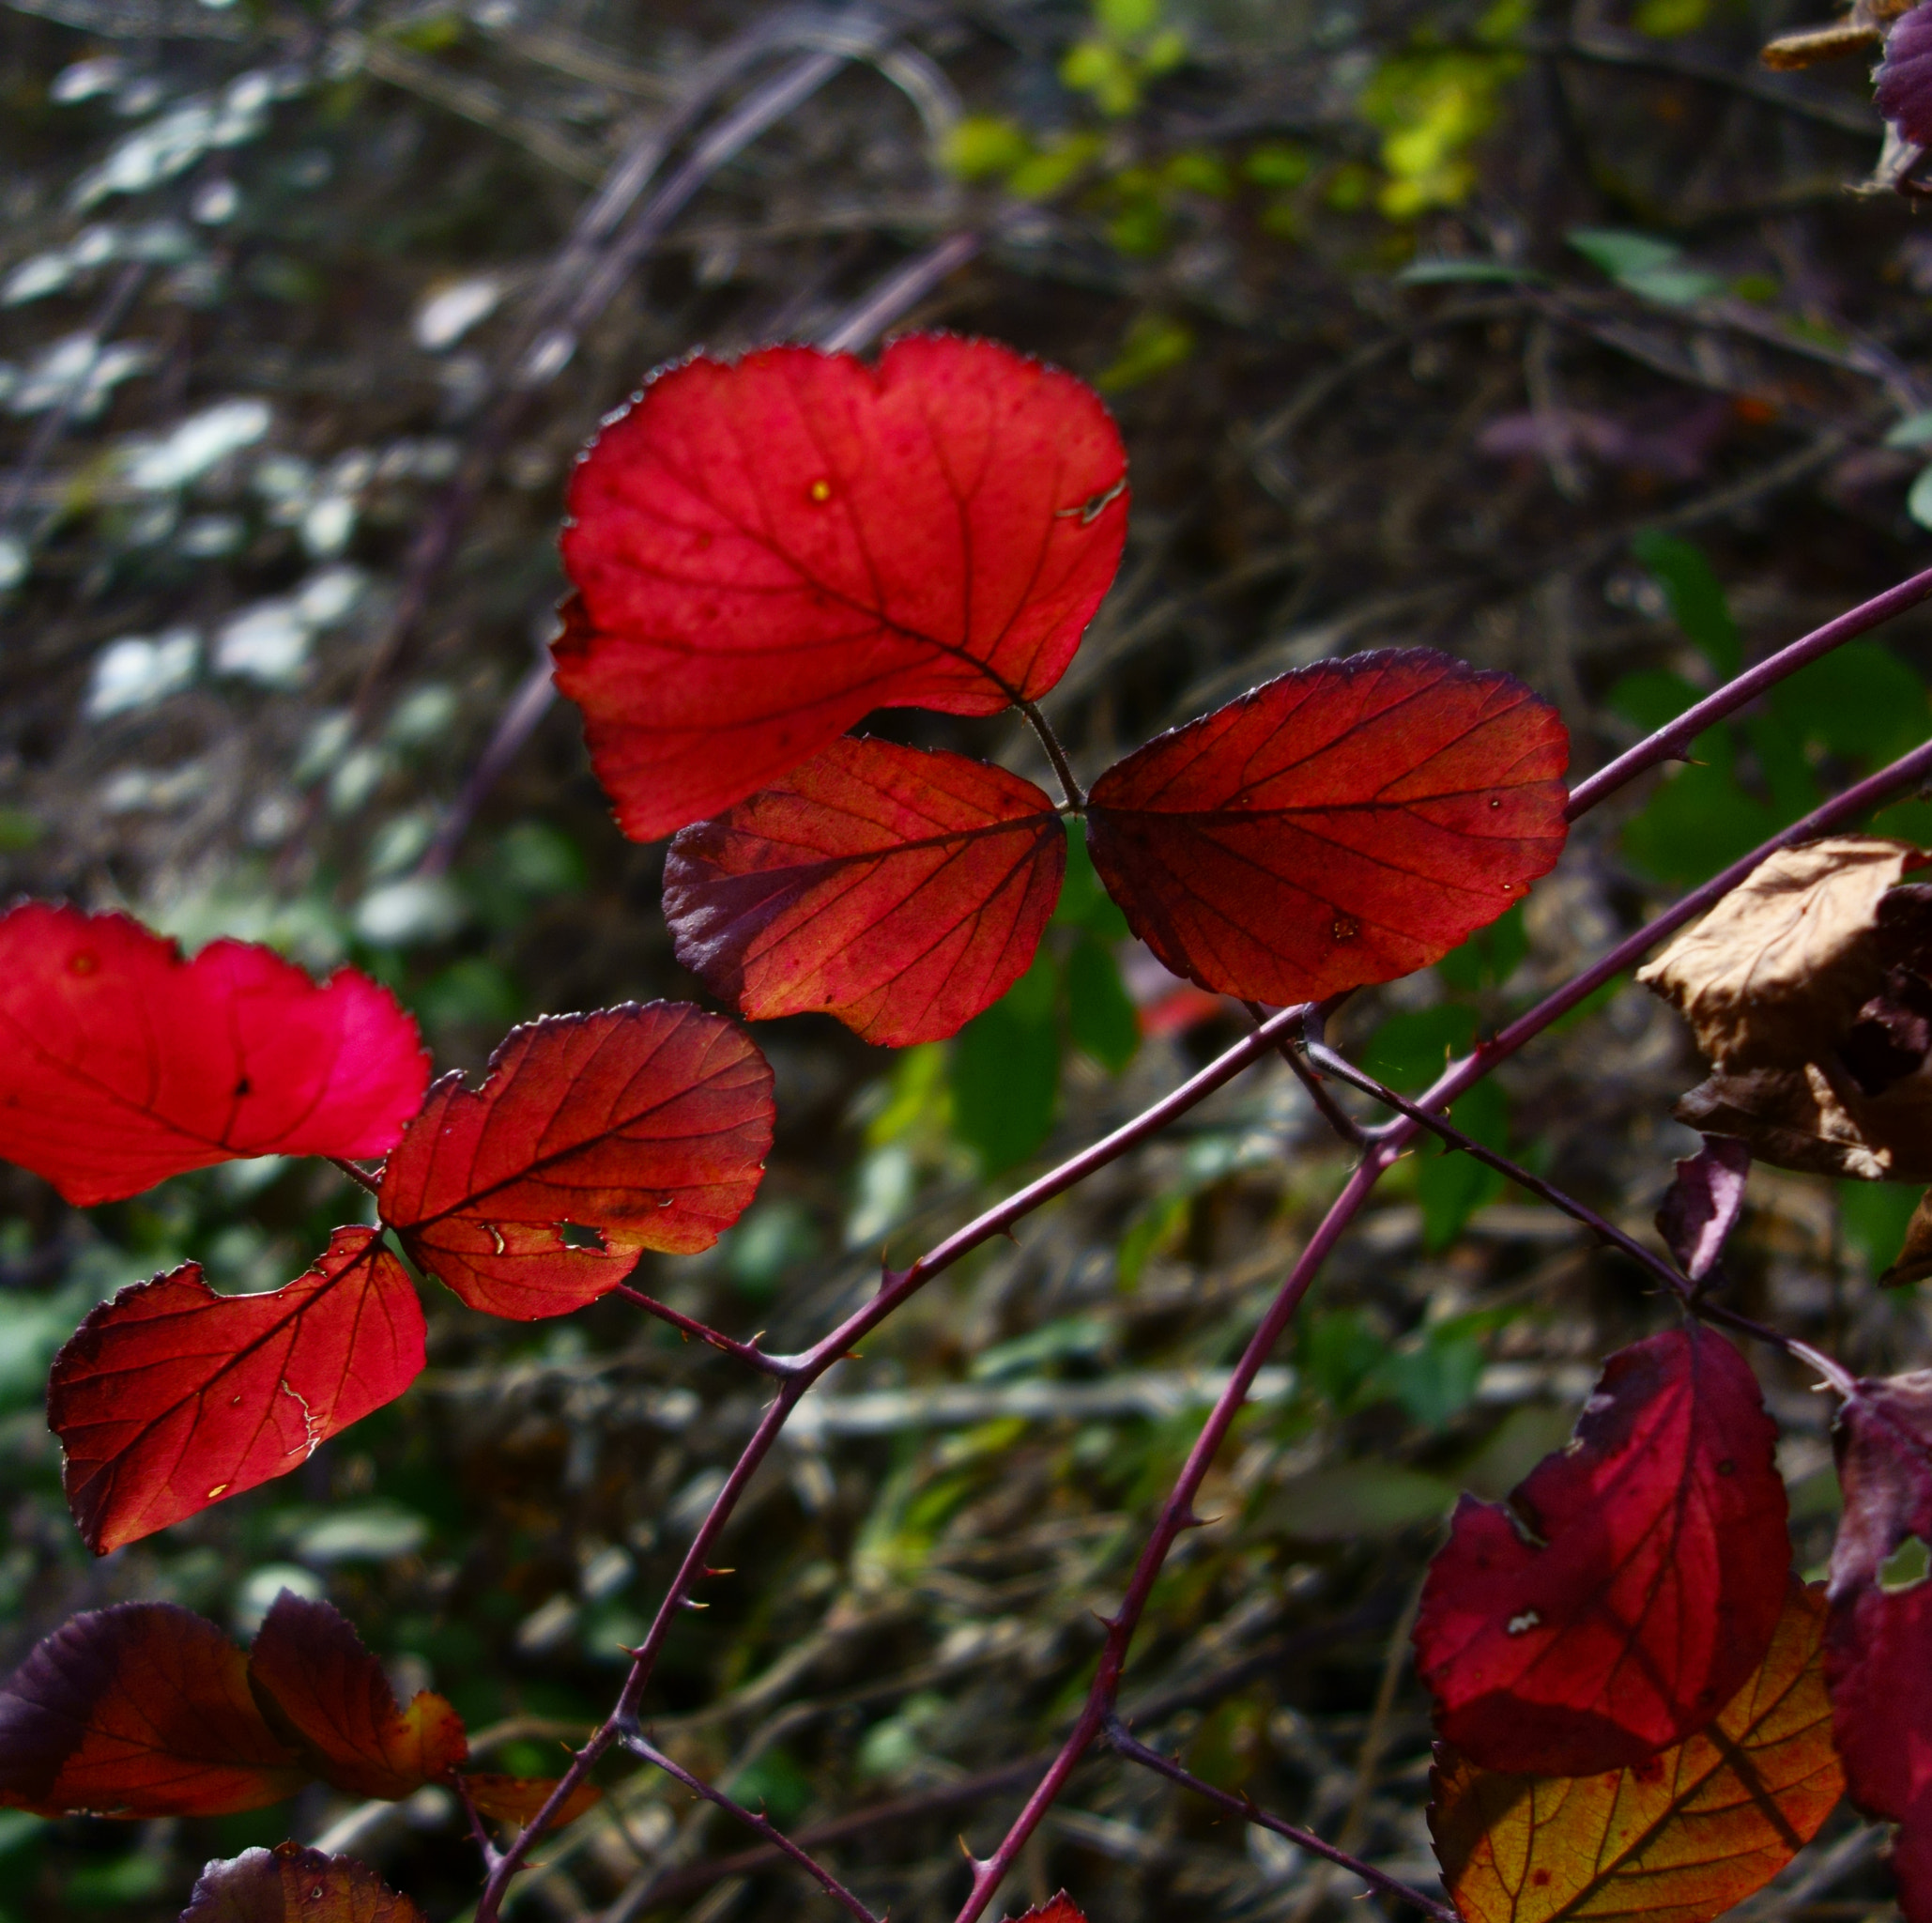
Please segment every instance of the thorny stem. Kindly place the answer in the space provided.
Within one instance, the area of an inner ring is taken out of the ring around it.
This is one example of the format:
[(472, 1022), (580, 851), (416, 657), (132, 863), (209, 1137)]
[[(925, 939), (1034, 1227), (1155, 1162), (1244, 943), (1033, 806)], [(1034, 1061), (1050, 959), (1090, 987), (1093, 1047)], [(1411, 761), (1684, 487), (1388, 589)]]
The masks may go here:
[(753, 1812), (687, 1770), (651, 1743), (635, 1726), (622, 1731), (623, 1746), (693, 1792), (738, 1819), (799, 1865), (860, 1923), (881, 1923), (870, 1910), (805, 1850), (781, 1832), (761, 1813)]
[[(657, 1612), (611, 1714), (576, 1755), (543, 1808), (490, 1869), (473, 1923), (497, 1923), (509, 1883), (573, 1790), (634, 1720), (666, 1636), (708, 1568), (706, 1557), (797, 1404), (827, 1370), (922, 1285), (994, 1235), (1160, 1131), (1282, 1040), (1306, 1028), (1320, 1042), (1311, 1007), (1280, 1010), (1160, 1102), (956, 1232), (903, 1272), (886, 1272), (873, 1300), (802, 1357), (765, 1359), (792, 1364), (706, 1515)], [(1329, 1254), (1422, 1125), (1406, 1115), (1366, 1135), (1365, 1153), (1285, 1279), (1204, 1424), (1139, 1559), (1118, 1613), (1110, 1621), (1097, 1671), (1074, 1729), (990, 1858), (975, 1862), (973, 1887), (956, 1923), (975, 1923), (1071, 1773), (1114, 1711), (1129, 1645), (1172, 1546), (1185, 1530), (1200, 1526), (1193, 1500), (1263, 1365)], [(1775, 850), (1830, 831), (1932, 775), (1932, 742), (1841, 793), (1679, 901), (1449, 1069), (1418, 1100), (1424, 1109), (1444, 1109), (1494, 1068), (1725, 894)], [(1700, 730), (1817, 655), (1932, 594), (1931, 569), (1772, 656), (1618, 760), (1573, 792), (1567, 815), (1572, 821), (1645, 769), (1675, 755)], [(1022, 702), (1073, 800), (1079, 791), (1045, 719)]]
[(1641, 773), (1664, 762), (1681, 759), (1697, 735), (1802, 666), (1932, 597), (1932, 569), (1927, 569), (1851, 609), (1776, 653), (1731, 681), (1601, 769), (1572, 791), (1565, 816), (1572, 822)]
[(329, 1156), (326, 1160), (342, 1174), (372, 1195), (379, 1192), (380, 1184), (378, 1177), (346, 1158)]
[[(1319, 1113), (1335, 1133), (1351, 1146), (1360, 1146), (1365, 1139), (1361, 1126), (1340, 1105), (1311, 1065), (1310, 1059), (1292, 1038), (1284, 1038), (1278, 1047), (1278, 1054), (1301, 1084)], [(1266, 1009), (1258, 1002), (1245, 1000), (1243, 1005), (1257, 1023), (1266, 1019)]]
[(1110, 1715), (1102, 1730), (1108, 1745), (1124, 1759), (1142, 1765), (1192, 1792), (1239, 1820), (1280, 1835), (1311, 1854), (1320, 1856), (1355, 1875), (1372, 1887), (1448, 1923), (1461, 1923), (1453, 1909), (1380, 1870), (1305, 1829), (1265, 1811), (1249, 1799), (1228, 1793), (1197, 1777), (1171, 1759), (1135, 1738), (1120, 1716)]
[(1051, 763), (1062, 787), (1067, 809), (1076, 812), (1083, 811), (1086, 801), (1085, 794), (1074, 775), (1065, 749), (1046, 717), (1035, 702), (1016, 696), (1015, 704), (1034, 730)]
[(619, 1284), (614, 1291), (681, 1331), (688, 1338), (695, 1338), (722, 1352), (729, 1354), (761, 1373), (781, 1378), (797, 1374), (797, 1365), (789, 1360), (772, 1357), (752, 1344), (742, 1343), (705, 1324), (684, 1315), (667, 1304), (624, 1284)]

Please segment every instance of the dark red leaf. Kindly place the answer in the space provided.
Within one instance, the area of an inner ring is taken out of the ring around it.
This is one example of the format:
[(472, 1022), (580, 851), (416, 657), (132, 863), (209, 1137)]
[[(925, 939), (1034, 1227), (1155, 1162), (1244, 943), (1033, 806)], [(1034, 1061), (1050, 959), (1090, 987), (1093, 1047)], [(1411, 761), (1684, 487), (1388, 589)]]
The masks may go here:
[(328, 1855), (286, 1841), (271, 1851), (253, 1847), (233, 1860), (209, 1862), (196, 1885), (180, 1923), (425, 1923), (421, 1909), (410, 1900), (387, 1888), (374, 1870), (348, 1857)]
[(307, 1780), (292, 1754), (270, 1731), (249, 1691), (244, 1655), (215, 1625), (175, 1604), (130, 1603), (77, 1616), (37, 1646), (0, 1694), (0, 1804), (52, 1814), (80, 1811), (128, 1817), (234, 1813), (283, 1800)]
[(425, 1324), (409, 1275), (370, 1227), (338, 1228), (315, 1267), (276, 1292), (222, 1297), (206, 1286), (194, 1263), (123, 1291), (92, 1312), (56, 1357), (49, 1384), (48, 1420), (64, 1443), (67, 1497), (88, 1546), (104, 1554), (301, 1465), (320, 1442), (400, 1394), (424, 1366)]
[(719, 812), (787, 775), (874, 709), (907, 705), (987, 715), (1053, 686), (1117, 568), (1126, 525), (1125, 454), (1100, 400), (1079, 381), (990, 342), (919, 334), (895, 341), (873, 370), (851, 357), (782, 346), (728, 364), (700, 357), (662, 376), (594, 442), (573, 481), (562, 558), (580, 596), (556, 649), (558, 687), (583, 709), (592, 760), (626, 835), (647, 841)]
[[(557, 1788), (558, 1777), (521, 1777), (475, 1771), (463, 1776), (461, 1782), (479, 1813), (495, 1820), (526, 1825), (535, 1817)], [(574, 1821), (599, 1802), (602, 1792), (595, 1785), (581, 1781), (572, 1791), (552, 1821), (557, 1827)]]
[(1922, 1581), (1909, 1588), (1890, 1592), (1875, 1584), (1832, 1600), (1825, 1644), (1827, 1686), (1832, 1700), (1833, 1732), (1852, 1802), (1868, 1817), (1901, 1824), (1891, 1859), (1907, 1923), (1932, 1923), (1932, 1746), (1925, 1738), (1932, 1728), (1932, 1582)]
[[(761, 1054), (733, 1023), (684, 1003), (654, 1003), (544, 1020), (514, 1029), (493, 1057), (484, 1085), (472, 1092), (459, 1073), (439, 1080), (384, 1170), (378, 1207), (416, 1259), (472, 1307), (513, 1319), (532, 1319), (577, 1309), (618, 1285), (646, 1249), (689, 1254), (709, 1247), (749, 1204), (759, 1185), (773, 1127), (772, 1075)], [(599, 1246), (571, 1246), (561, 1233), (567, 1224), (597, 1232)]]
[(1749, 1146), (1735, 1138), (1707, 1135), (1696, 1156), (1677, 1161), (1675, 1178), (1657, 1213), (1656, 1225), (1684, 1274), (1694, 1281), (1702, 1281), (1714, 1267), (1742, 1208), (1751, 1159)]
[(1875, 102), (1882, 115), (1896, 126), (1904, 138), (1919, 146), (1932, 146), (1932, 5), (1919, 5), (1897, 21), (1887, 37), (1884, 56), (1876, 73)]
[(277, 1154), (361, 1157), (385, 1153), (421, 1104), (428, 1069), (414, 1022), (383, 988), (346, 969), (322, 986), (267, 948), (222, 939), (186, 962), (175, 945), (119, 914), (88, 915), (68, 906), (25, 901), (0, 920), (0, 1155), (49, 1179), (68, 1201), (82, 1208), (134, 1194), (169, 1177), (233, 1158)]
[(1028, 780), (957, 755), (841, 737), (778, 785), (676, 837), (666, 860), (665, 904), (680, 962), (748, 1017), (762, 1019), (816, 1009), (833, 1014), (867, 1040), (895, 1047), (946, 1038), (1002, 995), (1028, 967), (1059, 892), (1066, 863), (1066, 838), (1051, 800)]
[(406, 1709), (399, 1705), (380, 1662), (364, 1647), (350, 1623), (329, 1604), (284, 1591), (271, 1608), (249, 1653), (249, 1682), (269, 1726), (293, 1746), (310, 1768), (333, 1787), (354, 1796), (397, 1800), (450, 1774), (468, 1757), (463, 1720), (445, 1698), (427, 1690), (417, 1694)]
[(1063, 1889), (1045, 1904), (1029, 1908), (1020, 1917), (1008, 1919), (1008, 1923), (1088, 1923), (1083, 1913)]
[(1169, 968), (1218, 992), (1282, 1006), (1402, 976), (1434, 962), (1518, 902), (1563, 849), (1567, 736), (1556, 712), (1511, 679), (1420, 649), (1358, 654), (1280, 676), (1214, 714), (1158, 738), (1108, 771), (1093, 788), (1087, 830), (1094, 864), (1135, 931)]
[(1843, 1497), (1843, 1510), (1830, 1567), (1829, 1596), (1834, 1607), (1847, 1604), (1860, 1592), (1879, 1582), (1884, 1563), (1909, 1536), (1932, 1544), (1932, 1369), (1888, 1377), (1861, 1379), (1839, 1411), (1833, 1437)]
[(1419, 1669), (1436, 1700), (1441, 1736), (1483, 1768), (1522, 1774), (1581, 1777), (1630, 1766), (1707, 1725), (1765, 1657), (1784, 1601), (1789, 1559), (1785, 1485), (1773, 1464), (1775, 1431), (1749, 1366), (1729, 1343), (1703, 1329), (1662, 1332), (1612, 1357), (1568, 1447), (1545, 1458), (1502, 1506), (1464, 1498), (1426, 1583), (1415, 1636)]

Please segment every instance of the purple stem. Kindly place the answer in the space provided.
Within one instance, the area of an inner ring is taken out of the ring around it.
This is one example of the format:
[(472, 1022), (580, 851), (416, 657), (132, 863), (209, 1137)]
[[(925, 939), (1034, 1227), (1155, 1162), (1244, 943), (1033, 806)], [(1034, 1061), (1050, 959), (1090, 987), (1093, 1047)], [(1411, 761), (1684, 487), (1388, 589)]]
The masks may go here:
[(1417, 1890), (1305, 1829), (1264, 1810), (1248, 1798), (1233, 1795), (1202, 1780), (1164, 1755), (1135, 1738), (1117, 1715), (1108, 1716), (1103, 1732), (1110, 1746), (1127, 1760), (1142, 1765), (1197, 1794), (1240, 1821), (1272, 1831), (1346, 1870), (1372, 1887), (1446, 1923), (1462, 1923), (1455, 1911), (1449, 1906)]
[(1681, 760), (1696, 736), (1807, 663), (1932, 597), (1932, 569), (1927, 569), (1841, 615), (1747, 670), (1625, 752), (1577, 787), (1571, 795), (1565, 817), (1572, 822), (1639, 774), (1664, 761)]
[(796, 1361), (770, 1356), (752, 1344), (742, 1343), (646, 1294), (621, 1283), (612, 1290), (678, 1330), (688, 1338), (695, 1338), (718, 1350), (729, 1354), (763, 1374), (783, 1379), (800, 1372)]
[(860, 1923), (881, 1923), (864, 1903), (803, 1848), (777, 1829), (764, 1815), (747, 1809), (720, 1790), (699, 1778), (661, 1751), (636, 1728), (622, 1731), (623, 1746), (701, 1797), (732, 1815), (800, 1866)]

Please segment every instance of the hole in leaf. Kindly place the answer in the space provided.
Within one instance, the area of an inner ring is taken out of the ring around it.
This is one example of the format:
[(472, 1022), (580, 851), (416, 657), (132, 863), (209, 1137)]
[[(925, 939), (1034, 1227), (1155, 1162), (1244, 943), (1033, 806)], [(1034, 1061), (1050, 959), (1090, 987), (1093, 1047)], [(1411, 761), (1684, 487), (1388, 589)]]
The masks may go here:
[(1885, 1591), (1894, 1592), (1918, 1587), (1932, 1570), (1932, 1550), (1924, 1540), (1915, 1536), (1908, 1536), (1880, 1567), (1880, 1584)]
[(565, 1221), (558, 1225), (560, 1238), (567, 1248), (602, 1250), (604, 1246), (603, 1237), (598, 1229)]

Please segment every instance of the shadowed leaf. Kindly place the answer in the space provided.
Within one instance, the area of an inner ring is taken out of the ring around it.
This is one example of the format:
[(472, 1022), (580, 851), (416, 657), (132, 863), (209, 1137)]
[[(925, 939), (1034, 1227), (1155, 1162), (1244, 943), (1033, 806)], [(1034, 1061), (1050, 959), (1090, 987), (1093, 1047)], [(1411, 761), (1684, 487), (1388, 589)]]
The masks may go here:
[(130, 1603), (75, 1617), (36, 1647), (0, 1693), (0, 1804), (53, 1815), (75, 1811), (130, 1817), (230, 1813), (281, 1801), (307, 1780), (291, 1751), (268, 1729), (249, 1691), (244, 1655), (215, 1624), (170, 1603)]
[(603, 430), (574, 477), (561, 552), (579, 596), (556, 648), (558, 687), (583, 709), (592, 761), (626, 835), (648, 841), (720, 812), (798, 767), (873, 709), (906, 705), (986, 715), (1045, 692), (1060, 678), (1117, 567), (1126, 524), (1125, 454), (1100, 400), (1080, 382), (990, 342), (915, 334), (895, 341), (873, 370), (851, 357), (780, 346), (728, 364), (699, 357), (656, 378), (629, 411)]
[(267, 948), (223, 939), (186, 962), (176, 945), (118, 914), (89, 915), (68, 906), (26, 901), (0, 919), (0, 1155), (49, 1179), (68, 1201), (82, 1208), (132, 1195), (171, 1176), (233, 1158), (273, 1154), (377, 1156), (391, 1146), (421, 1102), (428, 1069), (415, 1024), (385, 989), (346, 969), (322, 986)]
[(1833, 1746), (1822, 1669), (1823, 1596), (1793, 1582), (1765, 1660), (1709, 1728), (1626, 1770), (1573, 1777), (1543, 1778), (1485, 1772), (1442, 1746), (1434, 1774), (1430, 1823), (1448, 1888), (1464, 1923), (1562, 1923), (1562, 1919), (1641, 1915), (1657, 1923), (1707, 1923), (1770, 1880), (1820, 1827), (1843, 1793), (1843, 1776)]
[(1780, 1612), (1789, 1560), (1785, 1486), (1772, 1462), (1775, 1433), (1748, 1364), (1724, 1338), (1695, 1328), (1663, 1332), (1612, 1357), (1568, 1448), (1547, 1456), (1502, 1506), (1464, 1499), (1428, 1577), (1415, 1635), (1419, 1669), (1436, 1700), (1441, 1736), (1481, 1767), (1541, 1775), (1582, 1776), (1633, 1764), (1706, 1724), (1764, 1657)]
[(1920, 146), (1932, 145), (1932, 6), (1922, 5), (1911, 9), (1893, 26), (1887, 38), (1884, 56), (1876, 72), (1875, 103), (1885, 118), (1894, 124), (1905, 139)]
[(315, 1267), (277, 1291), (226, 1298), (207, 1288), (195, 1263), (122, 1291), (91, 1313), (55, 1358), (49, 1385), (48, 1420), (63, 1442), (67, 1498), (88, 1546), (103, 1554), (300, 1466), (322, 1441), (401, 1394), (424, 1366), (425, 1326), (413, 1284), (373, 1228), (338, 1228)]
[[(490, 1773), (466, 1773), (461, 1781), (479, 1812), (495, 1820), (526, 1825), (534, 1818), (558, 1786), (558, 1777), (519, 1777)], [(558, 1828), (580, 1817), (600, 1800), (602, 1792), (594, 1784), (581, 1782), (573, 1790), (552, 1820)]]
[(1169, 968), (1216, 991), (1282, 1006), (1398, 977), (1432, 962), (1511, 907), (1561, 854), (1567, 736), (1555, 711), (1508, 676), (1480, 671), (1426, 649), (1363, 654), (1283, 675), (1206, 717), (1158, 738), (1108, 771), (1092, 790), (1087, 836), (1095, 866), (1135, 930)]
[(1701, 1281), (1715, 1265), (1742, 1208), (1751, 1157), (1745, 1145), (1729, 1137), (1707, 1137), (1697, 1155), (1678, 1161), (1673, 1183), (1656, 1214), (1656, 1224), (1680, 1269), (1692, 1281)]
[(253, 1847), (234, 1859), (208, 1863), (197, 1884), (180, 1923), (424, 1923), (422, 1913), (412, 1900), (384, 1886), (376, 1873), (360, 1862), (284, 1842), (272, 1851)]
[(284, 1592), (271, 1608), (249, 1653), (248, 1680), (267, 1720), (325, 1781), (350, 1795), (395, 1800), (447, 1776), (468, 1757), (463, 1720), (442, 1696), (423, 1690), (405, 1708), (398, 1704), (381, 1664), (363, 1645), (350, 1623), (328, 1603)]
[(1066, 872), (1066, 838), (1050, 798), (1027, 780), (955, 754), (924, 752), (876, 740), (838, 739), (776, 786), (676, 837), (666, 860), (665, 906), (681, 962), (747, 1016), (761, 1019), (811, 1010), (832, 1013), (866, 1040), (895, 1047), (946, 1038), (1004, 992), (1029, 965)]
[[(662, 1002), (545, 1019), (514, 1029), (493, 1057), (483, 1085), (472, 1091), (458, 1073), (440, 1079), (384, 1170), (378, 1207), (417, 1261), (473, 1307), (514, 1320), (568, 1313), (621, 1283), (645, 1249), (689, 1254), (711, 1246), (755, 1195), (773, 1134), (772, 1075), (761, 1054), (733, 1023), (686, 1004)], [(598, 1232), (600, 1246), (572, 1246), (563, 1236), (566, 1223)]]

